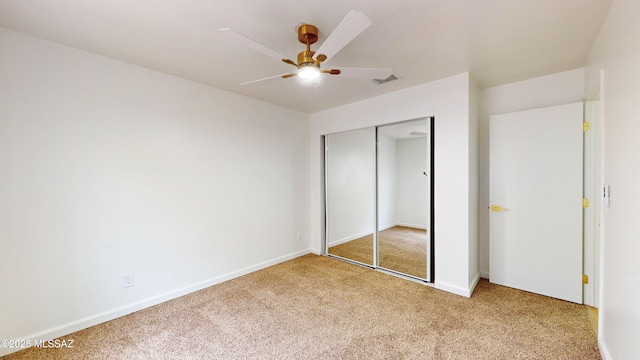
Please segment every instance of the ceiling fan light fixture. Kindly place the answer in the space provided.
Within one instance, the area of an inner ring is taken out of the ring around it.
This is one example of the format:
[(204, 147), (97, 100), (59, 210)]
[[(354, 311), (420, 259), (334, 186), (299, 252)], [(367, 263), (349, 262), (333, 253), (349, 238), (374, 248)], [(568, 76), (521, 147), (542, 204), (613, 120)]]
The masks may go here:
[(308, 80), (312, 80), (317, 79), (320, 75), (320, 69), (316, 66), (312, 64), (311, 65), (307, 65), (303, 66), (298, 70), (297, 74), (300, 78)]

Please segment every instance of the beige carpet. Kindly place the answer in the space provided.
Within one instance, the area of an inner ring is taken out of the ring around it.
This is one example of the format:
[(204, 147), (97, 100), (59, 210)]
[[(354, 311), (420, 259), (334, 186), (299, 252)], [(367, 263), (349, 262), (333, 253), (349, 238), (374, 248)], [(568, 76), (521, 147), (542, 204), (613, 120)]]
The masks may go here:
[[(426, 248), (427, 240), (426, 230), (412, 228), (400, 226), (396, 226), (379, 232), (379, 265), (383, 268), (422, 278), (426, 278)], [(373, 235), (368, 235), (330, 248), (329, 249), (330, 254), (357, 261), (366, 264), (373, 265)]]
[(470, 299), (446, 293), (424, 285), (326, 257), (308, 255), (203, 290), (64, 337), (75, 340), (73, 349), (30, 349), (11, 355), (5, 359), (599, 359), (596, 337), (590, 325), (586, 307), (496, 285), (481, 281)]

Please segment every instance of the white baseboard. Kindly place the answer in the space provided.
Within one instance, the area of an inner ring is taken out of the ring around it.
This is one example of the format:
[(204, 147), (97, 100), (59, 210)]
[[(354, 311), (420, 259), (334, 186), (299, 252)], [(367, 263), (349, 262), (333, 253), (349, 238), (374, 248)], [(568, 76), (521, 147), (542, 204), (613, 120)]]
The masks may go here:
[(481, 277), (481, 274), (478, 272), (472, 279), (469, 284), (469, 290), (470, 292), (469, 297), (472, 295)]
[(353, 235), (328, 243), (329, 247), (330, 247), (342, 244), (371, 234), (373, 233), (369, 231), (365, 232)]
[(427, 229), (425, 225), (418, 224), (404, 223), (398, 223), (397, 226), (401, 226), (406, 227), (418, 229), (425, 230)]
[[(55, 327), (34, 333), (24, 337), (19, 340), (40, 340), (47, 341), (52, 339), (59, 338), (77, 331), (109, 321), (132, 313), (212, 286), (239, 277), (307, 254), (312, 253), (311, 249), (305, 249), (283, 256), (225, 274), (181, 288), (177, 289), (129, 304), (74, 321)], [(0, 348), (0, 357), (23, 349), (17, 348)]]
[(480, 271), (480, 278), (486, 279), (490, 279), (490, 274), (491, 273), (487, 272)]
[(603, 337), (599, 336), (598, 339), (598, 345), (602, 359), (605, 360), (611, 360), (613, 359), (609, 352), (604, 339)]
[(441, 282), (435, 281), (434, 287), (440, 290), (442, 290), (451, 293), (469, 298), (471, 296), (472, 290), (467, 288), (467, 289), (457, 286)]
[(379, 226), (379, 231), (383, 231), (394, 227), (399, 225), (397, 223), (393, 223), (391, 224), (383, 225)]

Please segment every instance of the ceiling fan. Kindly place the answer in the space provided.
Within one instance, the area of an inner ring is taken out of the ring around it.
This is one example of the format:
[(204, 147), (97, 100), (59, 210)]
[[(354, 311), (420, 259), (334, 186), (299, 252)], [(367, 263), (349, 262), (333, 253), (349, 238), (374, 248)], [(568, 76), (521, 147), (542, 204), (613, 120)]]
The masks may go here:
[(219, 30), (233, 36), (239, 42), (270, 57), (280, 60), (297, 68), (294, 72), (281, 74), (243, 83), (239, 85), (245, 85), (279, 77), (286, 78), (297, 76), (304, 79), (312, 80), (316, 79), (322, 74), (339, 75), (343, 77), (373, 79), (386, 79), (393, 74), (393, 70), (385, 68), (361, 68), (345, 67), (326, 69), (321, 68), (322, 63), (331, 58), (369, 26), (371, 22), (363, 13), (351, 10), (319, 48), (316, 52), (311, 50), (311, 45), (318, 41), (318, 29), (312, 24), (303, 24), (298, 27), (298, 41), (306, 45), (306, 50), (299, 53), (296, 62), (265, 46), (237, 31), (230, 28), (223, 28)]

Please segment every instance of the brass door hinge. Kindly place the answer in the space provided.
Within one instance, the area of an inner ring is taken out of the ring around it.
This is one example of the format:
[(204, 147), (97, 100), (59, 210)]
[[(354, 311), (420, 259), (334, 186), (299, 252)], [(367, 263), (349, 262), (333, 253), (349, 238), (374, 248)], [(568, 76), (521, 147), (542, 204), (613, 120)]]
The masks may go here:
[(590, 122), (583, 122), (583, 131), (585, 132), (590, 130)]
[(590, 205), (590, 203), (588, 199), (587, 198), (583, 198), (582, 203), (583, 208), (588, 208)]
[(582, 276), (582, 282), (583, 284), (587, 284), (589, 283), (589, 279), (588, 275), (584, 274)]

